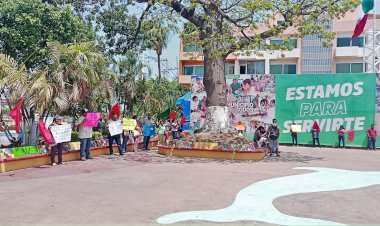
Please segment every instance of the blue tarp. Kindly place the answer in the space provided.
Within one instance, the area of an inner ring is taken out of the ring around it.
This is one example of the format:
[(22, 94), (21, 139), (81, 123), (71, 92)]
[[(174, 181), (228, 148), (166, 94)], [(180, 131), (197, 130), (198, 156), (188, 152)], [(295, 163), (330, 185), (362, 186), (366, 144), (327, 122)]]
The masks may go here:
[(186, 118), (186, 123), (182, 125), (182, 129), (185, 130), (189, 130), (190, 128), (190, 105), (191, 93), (189, 92), (183, 96), (178, 99), (177, 100), (177, 105), (181, 107), (183, 113)]

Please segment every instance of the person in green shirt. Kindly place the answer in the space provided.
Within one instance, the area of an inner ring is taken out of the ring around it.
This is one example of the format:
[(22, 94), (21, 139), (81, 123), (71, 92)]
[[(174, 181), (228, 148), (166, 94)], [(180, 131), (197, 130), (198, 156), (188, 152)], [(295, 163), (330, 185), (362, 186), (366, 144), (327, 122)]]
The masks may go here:
[(241, 84), (237, 82), (239, 81), (237, 79), (233, 79), (233, 82), (230, 86), (231, 90), (233, 95), (236, 95), (236, 91), (240, 89), (241, 88)]
[(159, 125), (158, 131), (159, 145), (164, 145), (165, 143), (165, 124), (163, 120), (160, 120)]

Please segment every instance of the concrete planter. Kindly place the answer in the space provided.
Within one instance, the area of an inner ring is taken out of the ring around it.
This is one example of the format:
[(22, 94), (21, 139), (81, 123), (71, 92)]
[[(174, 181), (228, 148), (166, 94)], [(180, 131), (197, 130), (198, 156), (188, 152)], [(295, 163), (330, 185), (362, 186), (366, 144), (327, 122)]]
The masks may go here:
[[(38, 154), (36, 155), (26, 156), (14, 158), (4, 159), (0, 159), (0, 172), (6, 172), (21, 169), (40, 166), (45, 165), (50, 165), (50, 158), (49, 154)], [(73, 151), (68, 151), (63, 153), (63, 162), (78, 160), (80, 159), (80, 154), (78, 149)], [(103, 147), (95, 147), (91, 148), (91, 156), (108, 155), (109, 151), (108, 146)], [(158, 141), (154, 140), (149, 143), (149, 147), (155, 147), (158, 143)], [(127, 151), (133, 151), (133, 144), (128, 144)], [(114, 152), (118, 152), (116, 144), (113, 147)], [(142, 145), (142, 143), (139, 143), (139, 149)], [(57, 161), (57, 156), (56, 159)]]

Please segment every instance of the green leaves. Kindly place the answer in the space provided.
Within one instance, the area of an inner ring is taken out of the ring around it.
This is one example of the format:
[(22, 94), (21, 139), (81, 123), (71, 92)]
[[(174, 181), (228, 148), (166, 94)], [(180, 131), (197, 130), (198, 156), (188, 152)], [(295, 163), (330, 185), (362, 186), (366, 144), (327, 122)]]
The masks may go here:
[(78, 17), (72, 14), (69, 7), (60, 8), (50, 5), (42, 3), (41, 0), (0, 0), (0, 52), (10, 55), (20, 63), (24, 63), (27, 68), (31, 68), (48, 64), (48, 60), (47, 43), (53, 41), (57, 41), (61, 43), (70, 43), (91, 40), (95, 40), (95, 34), (91, 31), (91, 26), (86, 24)]

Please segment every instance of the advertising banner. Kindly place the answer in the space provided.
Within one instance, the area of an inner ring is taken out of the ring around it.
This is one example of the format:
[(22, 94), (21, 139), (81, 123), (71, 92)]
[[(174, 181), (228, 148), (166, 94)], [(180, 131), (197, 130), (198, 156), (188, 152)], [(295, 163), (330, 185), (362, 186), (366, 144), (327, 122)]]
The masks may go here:
[[(378, 136), (380, 136), (380, 74), (376, 74), (376, 105), (375, 103), (376, 109), (376, 127), (375, 127), (378, 132)], [(376, 142), (376, 146), (379, 147), (380, 147), (380, 142)]]
[(51, 126), (50, 129), (51, 133), (54, 138), (55, 143), (71, 142), (71, 137), (72, 129), (70, 124), (62, 124), (64, 125)]
[(344, 127), (346, 131), (346, 145), (351, 146), (367, 146), (367, 136), (366, 131), (375, 121), (375, 104), (370, 103), (376, 103), (375, 74), (308, 74), (302, 75), (276, 75), (276, 117), (281, 130), (280, 143), (291, 143), (291, 139), (290, 130), (292, 125), (301, 125), (301, 131), (298, 135), (298, 143), (303, 144), (312, 144), (312, 136), (310, 132), (314, 122), (317, 122), (321, 131), (320, 134), (320, 141), (322, 145), (331, 145), (336, 146), (338, 143), (338, 131), (340, 126)]
[(273, 75), (227, 75), (226, 79), (228, 96), (227, 94), (227, 99), (229, 110), (230, 126), (245, 125), (245, 136), (252, 137), (256, 129), (260, 125), (270, 124), (275, 114), (275, 79)]
[(207, 96), (204, 88), (203, 81), (203, 77), (201, 76), (192, 76), (191, 81), (191, 91), (190, 108), (191, 112), (190, 117), (190, 130), (195, 131), (193, 130), (199, 129), (203, 127), (206, 116), (206, 102)]

